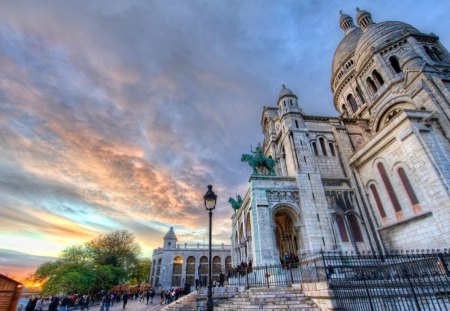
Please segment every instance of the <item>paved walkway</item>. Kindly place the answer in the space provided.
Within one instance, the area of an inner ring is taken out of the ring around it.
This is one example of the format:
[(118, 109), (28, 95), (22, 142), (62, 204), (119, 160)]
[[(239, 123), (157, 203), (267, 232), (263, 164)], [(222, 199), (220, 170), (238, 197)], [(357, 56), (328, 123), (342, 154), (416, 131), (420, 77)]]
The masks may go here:
[[(160, 305), (160, 297), (155, 296), (152, 304), (149, 303), (148, 305), (144, 302), (139, 302), (139, 300), (128, 300), (128, 302), (125, 309), (127, 311), (157, 311), (161, 310), (164, 305)], [(113, 311), (118, 311), (123, 310), (123, 303), (122, 301), (118, 303), (114, 303), (114, 305), (108, 310)], [(98, 311), (100, 310), (100, 306), (93, 306), (95, 307), (90, 307), (89, 311)]]

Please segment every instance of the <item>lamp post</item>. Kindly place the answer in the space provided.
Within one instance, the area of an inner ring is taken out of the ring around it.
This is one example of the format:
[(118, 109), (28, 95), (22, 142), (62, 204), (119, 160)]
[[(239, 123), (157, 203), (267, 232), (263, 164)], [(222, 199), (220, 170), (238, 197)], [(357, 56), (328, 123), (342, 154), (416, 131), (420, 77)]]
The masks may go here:
[(207, 306), (207, 311), (213, 311), (214, 307), (212, 296), (212, 242), (211, 244), (212, 236), (212, 212), (215, 208), (217, 199), (217, 197), (212, 189), (212, 185), (208, 185), (208, 190), (203, 197), (206, 210), (209, 212), (209, 261), (208, 278), (209, 276), (208, 283)]

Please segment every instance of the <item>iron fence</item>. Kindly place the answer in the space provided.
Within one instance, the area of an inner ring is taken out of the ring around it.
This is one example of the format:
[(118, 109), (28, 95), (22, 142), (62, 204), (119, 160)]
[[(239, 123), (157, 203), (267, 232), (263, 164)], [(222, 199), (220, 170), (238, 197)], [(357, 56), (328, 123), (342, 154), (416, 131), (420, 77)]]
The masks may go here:
[[(371, 311), (386, 310), (450, 310), (450, 254), (448, 250), (440, 251), (435, 250), (403, 251), (389, 253), (322, 253), (312, 260), (316, 266), (319, 280), (326, 280), (333, 291), (334, 298), (338, 306), (344, 310), (361, 310), (366, 309)], [(303, 282), (308, 282), (305, 277)], [(314, 277), (309, 280), (314, 282)], [(308, 262), (307, 266), (312, 264)]]
[(437, 310), (441, 311), (450, 310), (450, 251), (446, 249), (442, 251), (436, 250), (427, 250), (388, 252), (379, 253), (373, 252), (323, 252), (302, 257), (300, 263), (293, 263), (285, 265), (268, 265), (256, 267), (239, 267), (229, 272), (228, 279), (229, 285), (252, 287), (289, 286), (295, 283), (315, 283), (326, 282), (331, 290), (331, 296), (340, 310), (357, 311), (363, 310), (374, 311), (394, 311), (398, 310), (419, 311)]
[(295, 283), (300, 283), (302, 278), (301, 273), (301, 267), (297, 264), (288, 264), (284, 265), (268, 265), (256, 267), (240, 267), (228, 272), (228, 281), (229, 285), (240, 286), (245, 286), (246, 288), (255, 287), (289, 286)]

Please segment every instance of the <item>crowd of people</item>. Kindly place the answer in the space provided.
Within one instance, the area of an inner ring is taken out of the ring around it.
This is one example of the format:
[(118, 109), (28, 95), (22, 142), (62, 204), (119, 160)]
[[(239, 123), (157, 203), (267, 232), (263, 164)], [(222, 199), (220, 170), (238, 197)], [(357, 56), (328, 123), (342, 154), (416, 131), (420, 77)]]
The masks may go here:
[(160, 304), (162, 305), (165, 304), (169, 304), (177, 300), (181, 297), (189, 293), (190, 291), (190, 286), (186, 285), (185, 288), (173, 288), (169, 290), (167, 290), (163, 288), (160, 294), (161, 300)]
[(116, 303), (122, 303), (123, 310), (125, 309), (129, 299), (140, 299), (140, 302), (146, 302), (146, 304), (153, 304), (153, 299), (155, 295), (154, 289), (150, 288), (148, 289), (131, 291), (131, 290), (101, 291), (90, 295), (87, 293), (79, 294), (75, 292), (67, 295), (54, 295), (50, 297), (34, 297), (29, 300), (26, 306), (19, 306), (18, 311), (66, 311), (70, 308), (72, 310), (87, 310), (94, 305), (99, 305), (101, 311), (107, 311)]

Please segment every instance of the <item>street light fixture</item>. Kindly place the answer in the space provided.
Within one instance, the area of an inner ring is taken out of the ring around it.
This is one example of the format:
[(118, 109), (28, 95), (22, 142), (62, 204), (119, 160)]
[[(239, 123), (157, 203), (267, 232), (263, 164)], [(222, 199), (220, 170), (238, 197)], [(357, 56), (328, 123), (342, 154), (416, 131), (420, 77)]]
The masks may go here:
[(208, 276), (209, 278), (208, 283), (207, 306), (207, 311), (213, 311), (214, 307), (212, 296), (212, 239), (212, 212), (215, 208), (217, 199), (217, 194), (216, 196), (212, 189), (212, 185), (208, 185), (208, 190), (203, 197), (206, 210), (209, 212), (209, 263)]

